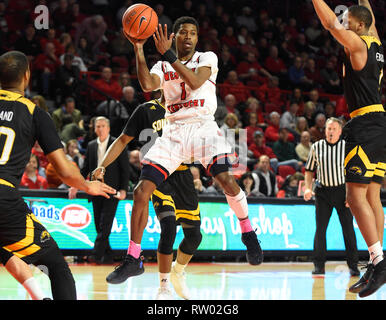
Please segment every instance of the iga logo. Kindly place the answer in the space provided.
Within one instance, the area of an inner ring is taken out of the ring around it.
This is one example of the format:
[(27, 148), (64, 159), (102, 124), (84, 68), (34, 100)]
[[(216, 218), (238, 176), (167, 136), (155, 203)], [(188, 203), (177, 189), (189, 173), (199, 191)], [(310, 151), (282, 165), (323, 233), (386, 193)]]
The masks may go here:
[(60, 214), (62, 222), (70, 227), (77, 229), (81, 229), (85, 228), (90, 224), (91, 220), (91, 215), (89, 211), (84, 207), (80, 205), (75, 204), (71, 204), (62, 208), (61, 215)]

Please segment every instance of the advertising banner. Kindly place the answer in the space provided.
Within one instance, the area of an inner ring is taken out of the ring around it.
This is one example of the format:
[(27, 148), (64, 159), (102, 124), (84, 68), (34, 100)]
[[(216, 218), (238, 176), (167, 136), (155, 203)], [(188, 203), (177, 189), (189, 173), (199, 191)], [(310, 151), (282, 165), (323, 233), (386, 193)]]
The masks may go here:
[[(249, 214), (252, 226), (256, 231), (264, 251), (312, 251), (315, 228), (315, 208), (313, 204), (289, 204), (253, 203), (249, 204)], [(24, 197), (37, 217), (45, 226), (57, 242), (60, 248), (73, 250), (92, 249), (96, 234), (93, 215), (92, 204), (86, 199), (72, 199), (49, 197)], [(200, 202), (202, 240), (199, 250), (217, 250), (221, 251), (236, 250), (246, 250), (241, 241), (241, 233), (237, 218), (226, 202), (208, 202)], [(110, 244), (113, 250), (124, 250), (128, 248), (130, 232), (130, 219), (133, 202), (132, 200), (124, 200), (119, 203), (110, 238)], [(143, 237), (142, 246), (143, 250), (157, 250), (160, 233), (160, 226), (152, 205), (150, 203), (148, 220)], [(327, 230), (327, 250), (345, 250), (341, 228), (335, 208)], [(354, 219), (354, 225), (359, 250), (367, 250), (366, 245)], [(183, 238), (182, 228), (178, 227), (175, 250)]]

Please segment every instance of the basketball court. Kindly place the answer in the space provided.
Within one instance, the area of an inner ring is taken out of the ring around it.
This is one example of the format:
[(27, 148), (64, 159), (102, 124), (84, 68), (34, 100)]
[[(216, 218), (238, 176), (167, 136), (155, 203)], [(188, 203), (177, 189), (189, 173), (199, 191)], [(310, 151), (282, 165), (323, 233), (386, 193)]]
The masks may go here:
[[(322, 276), (313, 276), (311, 272), (313, 268), (313, 263), (267, 263), (254, 267), (246, 263), (191, 263), (187, 268), (187, 283), (190, 288), (192, 300), (224, 300), (228, 301), (235, 300), (361, 300), (386, 300), (386, 286), (382, 287), (374, 294), (364, 299), (359, 298), (356, 294), (349, 293), (347, 288), (357, 281), (359, 277), (350, 277), (347, 265), (341, 261), (326, 263), (326, 274)], [(145, 263), (145, 271), (143, 275), (128, 279), (125, 283), (117, 285), (108, 284), (105, 280), (106, 276), (113, 270), (115, 265), (99, 265), (84, 263), (69, 263), (74, 276), (79, 300), (154, 300), (158, 289), (158, 272), (156, 263)], [(3, 266), (0, 266), (0, 300), (28, 300), (29, 298), (24, 288), (9, 275)], [(48, 278), (39, 269), (34, 269), (34, 275), (45, 292), (50, 295), (50, 284)], [(176, 294), (175, 300), (182, 300)]]

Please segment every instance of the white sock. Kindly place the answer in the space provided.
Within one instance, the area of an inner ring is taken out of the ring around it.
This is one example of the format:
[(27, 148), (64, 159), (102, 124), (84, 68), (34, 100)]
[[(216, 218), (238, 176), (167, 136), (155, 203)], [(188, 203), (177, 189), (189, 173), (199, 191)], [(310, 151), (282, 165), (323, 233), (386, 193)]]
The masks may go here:
[(161, 288), (169, 288), (170, 280), (170, 273), (159, 273), (160, 285)]
[(240, 189), (240, 190), (239, 194), (233, 197), (229, 195), (225, 194), (226, 196), (227, 201), (230, 207), (238, 218), (239, 220), (244, 219), (248, 217), (248, 205), (246, 197), (244, 191)]
[(175, 261), (174, 266), (175, 271), (178, 273), (183, 273), (186, 266), (186, 265), (179, 264), (177, 261)]
[(32, 300), (44, 300), (42, 299), (47, 297), (46, 296), (42, 291), (35, 278), (33, 277), (32, 277), (28, 279), (22, 284), (31, 297)]
[(384, 259), (383, 254), (383, 250), (381, 245), (379, 241), (369, 247), (368, 250), (370, 255), (370, 259), (375, 267), (375, 265), (376, 265)]

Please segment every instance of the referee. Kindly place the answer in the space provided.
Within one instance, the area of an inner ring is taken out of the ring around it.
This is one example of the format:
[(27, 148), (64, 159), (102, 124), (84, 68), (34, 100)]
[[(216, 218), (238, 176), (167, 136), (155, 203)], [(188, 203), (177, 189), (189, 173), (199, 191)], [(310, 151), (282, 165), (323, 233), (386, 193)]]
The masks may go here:
[[(360, 273), (357, 267), (358, 261), (358, 255), (355, 232), (353, 226), (353, 217), (350, 210), (346, 205), (346, 198), (344, 172), (345, 141), (341, 139), (342, 127), (342, 123), (339, 119), (331, 117), (326, 122), (325, 134), (326, 138), (315, 142), (312, 146), (305, 167), (305, 183), (304, 200), (309, 201), (314, 194), (315, 196), (316, 222), (316, 230), (314, 240), (314, 248), (313, 257), (314, 267), (313, 274), (325, 274), (326, 249), (326, 233), (328, 224), (334, 207), (336, 208), (342, 228), (348, 264), (351, 276), (359, 276)], [(316, 170), (315, 193), (312, 192), (312, 183), (315, 169)]]

